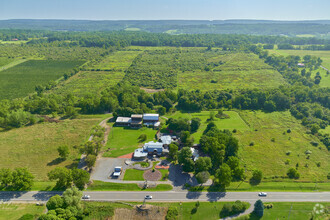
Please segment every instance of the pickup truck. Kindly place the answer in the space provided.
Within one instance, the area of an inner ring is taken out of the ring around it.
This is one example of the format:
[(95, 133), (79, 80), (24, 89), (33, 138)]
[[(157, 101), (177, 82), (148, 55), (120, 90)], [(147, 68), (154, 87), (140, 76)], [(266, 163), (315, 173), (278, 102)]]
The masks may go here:
[(118, 166), (114, 168), (114, 171), (112, 175), (114, 177), (119, 177), (120, 176), (122, 171), (122, 167)]

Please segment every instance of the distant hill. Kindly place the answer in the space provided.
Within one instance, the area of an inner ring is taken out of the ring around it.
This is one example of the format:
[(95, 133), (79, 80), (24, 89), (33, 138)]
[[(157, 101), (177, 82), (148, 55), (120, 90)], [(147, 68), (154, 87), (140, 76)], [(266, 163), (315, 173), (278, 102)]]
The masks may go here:
[(117, 20), (119, 21), (111, 20), (98, 21), (86, 20), (49, 20), (27, 19), (13, 19), (11, 20), (0, 20), (0, 29), (28, 29), (41, 30), (64, 31), (102, 31), (127, 30), (144, 31), (158, 33), (182, 34), (203, 33), (226, 34), (246, 34), (269, 35), (285, 35), (289, 36), (304, 35), (312, 35), (318, 37), (329, 37), (330, 33), (330, 20), (284, 21), (262, 20), (215, 20), (211, 21), (205, 20)]

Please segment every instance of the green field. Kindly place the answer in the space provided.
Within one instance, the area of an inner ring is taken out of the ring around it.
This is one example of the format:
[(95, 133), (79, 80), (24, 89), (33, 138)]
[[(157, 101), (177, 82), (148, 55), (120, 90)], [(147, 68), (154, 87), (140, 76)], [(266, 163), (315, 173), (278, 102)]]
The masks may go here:
[(31, 214), (34, 216), (38, 216), (44, 213), (46, 209), (46, 207), (44, 206), (36, 206), (36, 204), (20, 203), (22, 204), (13, 204), (3, 203), (1, 204), (0, 205), (0, 220), (13, 220), (20, 219), (23, 215), (27, 214)]
[(134, 59), (141, 51), (118, 51), (113, 53), (112, 53), (99, 62), (92, 65), (88, 67), (89, 71), (82, 71), (67, 80), (63, 82), (51, 91), (50, 92), (58, 94), (66, 94), (71, 93), (77, 96), (83, 96), (87, 94), (93, 94), (102, 92), (105, 89), (115, 85), (121, 81), (125, 75), (125, 71), (131, 64)]
[(65, 73), (74, 68), (84, 63), (80, 61), (65, 61), (43, 60), (29, 60), (29, 61), (22, 63), (8, 69), (0, 71), (0, 99), (11, 99), (25, 96), (35, 91), (35, 85), (46, 85), (49, 81), (58, 79)]
[[(250, 220), (255, 220), (260, 219), (264, 220), (273, 219), (279, 219), (302, 220), (310, 220), (313, 209), (317, 204), (318, 208), (320, 204), (324, 207), (319, 209), (326, 211), (324, 210), (328, 209), (329, 210), (330, 203), (326, 203), (300, 202), (293, 202), (295, 203), (287, 202), (273, 202), (271, 203), (263, 203), (266, 204), (272, 204), (274, 208), (266, 209), (264, 210), (264, 214), (262, 218), (259, 218), (251, 214), (244, 218), (242, 217), (237, 219), (241, 220), (245, 219)], [(329, 215), (316, 215), (319, 217), (315, 219), (325, 219), (323, 220), (329, 219)]]
[(120, 71), (122, 72), (126, 70), (131, 64), (135, 57), (141, 53), (141, 51), (118, 51), (111, 54), (104, 59), (100, 62), (90, 67), (90, 69), (101, 70), (105, 70)]
[[(235, 135), (239, 140), (240, 146), (239, 155), (242, 165), (246, 165), (248, 177), (252, 170), (257, 169), (261, 170), (267, 179), (263, 181), (277, 181), (283, 179), (286, 175), (287, 170), (292, 167), (296, 167), (297, 162), (299, 164), (298, 171), (300, 175), (299, 181), (308, 181), (312, 182), (321, 181), (326, 181), (330, 166), (328, 152), (325, 146), (313, 135), (306, 134), (306, 128), (301, 125), (299, 121), (292, 116), (289, 111), (281, 112), (266, 113), (259, 111), (241, 111), (240, 115), (252, 129), (241, 132), (240, 131)], [(306, 149), (312, 151), (309, 160), (305, 153)], [(315, 147), (311, 145), (311, 141), (319, 142), (319, 146)], [(320, 167), (315, 164), (318, 162), (322, 163)], [(285, 132), (291, 128), (291, 133)], [(254, 146), (250, 146), (253, 141)], [(289, 164), (286, 164), (287, 160), (289, 160)], [(275, 138), (274, 142), (270, 139)], [(307, 163), (308, 167), (305, 167)]]
[(149, 203), (151, 204), (160, 206), (165, 207), (176, 207), (178, 211), (179, 215), (178, 214), (178, 219), (183, 220), (188, 220), (192, 219), (199, 220), (203, 219), (214, 220), (219, 219), (221, 218), (220, 213), (225, 203), (226, 204), (233, 204), (233, 202), (199, 202), (200, 205), (198, 209), (194, 213), (193, 209), (195, 208), (196, 202), (186, 202), (178, 203), (175, 202), (171, 203)]
[[(271, 67), (265, 63), (254, 54), (241, 52), (228, 52), (218, 49), (214, 49), (210, 51), (203, 47), (191, 48), (182, 48), (158, 47), (151, 50), (149, 48), (137, 47), (136, 49), (144, 50), (133, 62), (131, 66), (129, 67), (124, 79), (137, 86), (156, 89), (171, 88), (175, 88), (207, 90), (222, 89), (267, 87), (270, 88), (285, 84), (285, 82), (281, 75)], [(134, 47), (130, 47), (132, 50)]]
[[(319, 57), (323, 60), (322, 65), (323, 66), (329, 70), (330, 70), (330, 51), (320, 51), (302, 50), (267, 50), (271, 53), (269, 54), (274, 54), (286, 56), (291, 55), (299, 56), (302, 58), (301, 59), (306, 55), (310, 55), (314, 56)], [(311, 77), (314, 78), (316, 73), (319, 72), (322, 78), (320, 84), (318, 84), (322, 87), (330, 87), (330, 75), (327, 75), (325, 70), (321, 68), (312, 71), (312, 73)]]
[(106, 182), (98, 181), (94, 180), (92, 185), (90, 185), (87, 189), (87, 191), (169, 191), (173, 189), (173, 188), (171, 185), (167, 184), (159, 184), (154, 188), (149, 188), (145, 190), (140, 188), (137, 184), (133, 183), (129, 183), (127, 184)]
[(16, 60), (15, 59), (4, 57), (0, 57), (0, 70), (2, 70), (2, 67), (7, 65), (12, 62)]
[[(2, 152), (0, 155), (0, 168), (4, 168), (27, 167), (35, 176), (37, 181), (43, 181), (48, 180), (47, 175), (48, 172), (58, 166), (64, 167), (65, 166), (76, 166), (80, 155), (77, 149), (72, 148), (81, 144), (89, 137), (91, 128), (103, 119), (95, 116), (94, 118), (86, 119), (65, 120), (58, 123), (44, 123), (26, 127), (19, 128), (7, 131), (0, 132), (0, 151)], [(71, 148), (69, 158), (65, 161), (59, 160), (57, 148), (62, 145), (67, 145)]]
[(223, 62), (224, 64), (211, 69), (210, 71), (201, 70), (185, 71), (178, 74), (178, 87), (185, 89), (214, 90), (216, 89), (259, 88), (273, 88), (286, 84), (281, 75), (271, 67), (265, 63), (254, 54), (250, 53), (245, 53), (239, 52), (235, 53), (231, 52), (232, 53), (219, 53), (209, 57), (207, 57), (205, 64)]
[[(250, 130), (250, 127), (245, 123), (237, 112), (233, 111), (224, 111), (224, 115), (225, 113), (231, 117), (227, 119), (223, 119), (215, 118), (214, 124), (215, 123), (219, 129), (224, 130), (222, 129), (227, 129), (231, 131), (234, 129), (236, 129), (241, 132)], [(210, 117), (210, 111), (203, 111), (199, 113), (182, 113), (178, 111), (173, 114), (169, 115), (165, 115), (165, 117), (170, 118), (186, 118), (190, 119), (194, 117), (200, 118), (201, 120), (201, 124), (197, 132), (193, 133), (192, 136), (194, 137), (195, 143), (198, 143), (200, 138), (205, 130), (208, 123), (207, 119)]]
[[(112, 127), (108, 137), (108, 141), (107, 144), (103, 150), (105, 150), (109, 149), (109, 151), (107, 151), (102, 155), (105, 157), (116, 157), (130, 153), (133, 153), (136, 148), (143, 145), (143, 143), (139, 143), (138, 137), (142, 134), (146, 134), (147, 135), (147, 139), (145, 142), (151, 141), (155, 139), (156, 130), (149, 128), (132, 129), (124, 127)], [(111, 123), (111, 126), (113, 126), (113, 123)]]
[(114, 71), (110, 72), (100, 71), (82, 71), (65, 81), (61, 83), (56, 87), (50, 91), (52, 93), (65, 95), (70, 93), (77, 96), (83, 96), (87, 94), (92, 94), (99, 93), (105, 89), (115, 85), (123, 79), (123, 73)]

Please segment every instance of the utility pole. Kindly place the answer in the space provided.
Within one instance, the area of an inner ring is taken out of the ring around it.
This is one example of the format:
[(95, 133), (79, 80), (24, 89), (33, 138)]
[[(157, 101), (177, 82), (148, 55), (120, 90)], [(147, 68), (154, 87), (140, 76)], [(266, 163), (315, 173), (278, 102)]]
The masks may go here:
[(288, 216), (288, 220), (289, 220), (290, 214), (291, 214), (292, 206), (292, 202), (291, 205)]

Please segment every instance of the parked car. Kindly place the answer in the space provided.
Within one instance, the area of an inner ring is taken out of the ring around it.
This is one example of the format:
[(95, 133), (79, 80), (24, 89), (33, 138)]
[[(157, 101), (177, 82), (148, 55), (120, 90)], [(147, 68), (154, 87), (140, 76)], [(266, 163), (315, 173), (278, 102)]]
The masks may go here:
[(263, 192), (261, 192), (257, 195), (262, 196), (267, 196), (267, 193)]
[(90, 196), (88, 195), (83, 195), (82, 199), (90, 199)]
[(145, 198), (146, 199), (150, 200), (151, 198), (152, 200), (152, 196), (150, 195), (146, 195)]
[(114, 177), (119, 177), (120, 176), (122, 171), (122, 167), (118, 166), (114, 168), (114, 171), (112, 175)]

